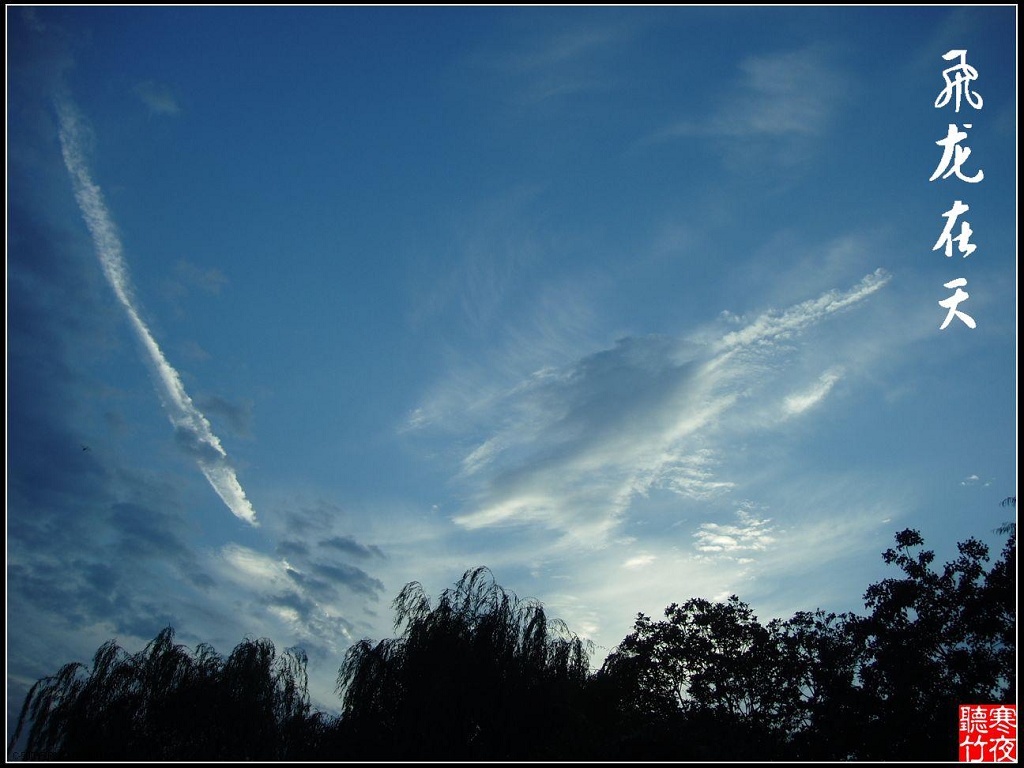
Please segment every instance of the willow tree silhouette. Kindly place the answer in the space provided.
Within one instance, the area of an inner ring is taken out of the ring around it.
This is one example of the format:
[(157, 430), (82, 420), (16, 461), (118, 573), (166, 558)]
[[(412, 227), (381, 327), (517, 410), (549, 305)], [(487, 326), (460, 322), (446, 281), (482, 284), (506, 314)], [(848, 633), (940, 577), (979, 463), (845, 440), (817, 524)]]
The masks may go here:
[[(1009, 534), (1014, 535), (1016, 531), (1016, 521), (1006, 521), (994, 530), (997, 533), (1003, 535)], [(1006, 507), (1011, 507), (1016, 508), (1016, 496), (1010, 496), (1003, 499), (999, 506)]]
[(29, 690), (8, 749), (13, 749), (29, 725), (23, 758), (29, 760), (185, 760), (300, 759), (314, 754), (331, 725), (320, 713), (311, 713), (307, 690), (306, 657), (302, 651), (288, 650), (278, 657), (270, 640), (246, 640), (238, 645), (225, 661), (210, 645), (200, 644), (193, 653), (173, 642), (174, 630), (168, 626), (139, 653), (130, 655), (110, 640), (97, 650), (90, 671), (78, 662), (65, 665), (56, 675), (41, 679)]
[(342, 698), (341, 740), (351, 757), (378, 759), (534, 759), (575, 753), (585, 735), (582, 700), (588, 676), (588, 648), (561, 621), (549, 619), (539, 601), (523, 600), (496, 584), (489, 570), (482, 567), (466, 571), (454, 588), (444, 591), (433, 608), (418, 581), (407, 584), (392, 604), (396, 612), (395, 629), (401, 636), (373, 643), (365, 639), (348, 649), (336, 682)]

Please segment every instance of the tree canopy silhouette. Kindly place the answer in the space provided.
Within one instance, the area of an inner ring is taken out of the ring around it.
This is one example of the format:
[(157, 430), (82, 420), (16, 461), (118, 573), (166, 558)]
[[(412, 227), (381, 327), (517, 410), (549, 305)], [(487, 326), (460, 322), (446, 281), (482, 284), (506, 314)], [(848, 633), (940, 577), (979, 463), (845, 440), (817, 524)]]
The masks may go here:
[(225, 660), (208, 644), (200, 644), (194, 652), (173, 643), (173, 628), (163, 629), (139, 654), (128, 654), (111, 640), (97, 650), (90, 670), (80, 663), (68, 663), (54, 676), (41, 679), (29, 690), (8, 749), (13, 749), (27, 723), (31, 723), (24, 748), (25, 760), (190, 760), (299, 759), (313, 752), (327, 728), (327, 719), (311, 710), (307, 690), (306, 656), (301, 650), (288, 650), (278, 657), (270, 640), (244, 640)]
[(612, 746), (616, 753), (635, 754), (639, 748), (646, 759), (756, 759), (785, 756), (790, 736), (810, 723), (833, 695), (838, 682), (852, 677), (853, 654), (834, 615), (802, 613), (787, 622), (776, 619), (763, 626), (748, 605), (732, 594), (725, 603), (696, 598), (666, 607), (663, 621), (656, 622), (640, 613), (633, 630), (607, 659), (598, 677), (601, 685), (614, 691), (617, 701), (622, 744)]
[(865, 758), (883, 754), (888, 759), (957, 760), (957, 744), (948, 737), (957, 730), (957, 705), (961, 703), (1014, 703), (1015, 699), (1015, 538), (1009, 538), (998, 562), (987, 572), (984, 564), (989, 559), (987, 546), (973, 538), (958, 544), (959, 557), (937, 570), (932, 567), (935, 552), (921, 548), (924, 542), (919, 532), (908, 528), (896, 535), (897, 546), (882, 553), (886, 563), (897, 565), (905, 575), (901, 578), (889, 578), (868, 587), (864, 599), (871, 613), (853, 625), (854, 636), (865, 645), (866, 659), (858, 672), (865, 690), (871, 694), (871, 708), (865, 723)]
[(356, 756), (405, 759), (497, 759), (540, 758), (572, 752), (572, 743), (579, 738), (579, 711), (588, 675), (588, 656), (583, 642), (560, 621), (549, 619), (539, 601), (523, 600), (496, 584), (489, 570), (482, 567), (467, 571), (452, 589), (445, 590), (433, 607), (417, 581), (405, 586), (393, 603), (396, 613), (395, 630), (402, 635), (373, 644), (366, 639), (349, 648), (336, 680), (343, 699), (342, 736)]
[(987, 572), (988, 548), (974, 538), (959, 544), (960, 556), (939, 571), (932, 568), (933, 551), (915, 549), (924, 543), (919, 531), (909, 529), (896, 534), (897, 547), (883, 552), (883, 560), (902, 569), (903, 578), (888, 578), (870, 586), (865, 593), (866, 616), (800, 612), (788, 620), (760, 624), (749, 607), (734, 595), (720, 604), (697, 598), (667, 607), (659, 623), (640, 613), (631, 634), (610, 654), (594, 681), (605, 701), (603, 733), (614, 734), (608, 746), (611, 756), (653, 759), (957, 759), (957, 704), (1015, 701), (1015, 539), (1010, 537), (999, 561)]
[(1016, 701), (1016, 541), (1012, 535), (991, 569), (987, 547), (973, 538), (959, 544), (959, 556), (939, 569), (918, 530), (901, 530), (882, 558), (901, 572), (867, 587), (864, 615), (800, 611), (789, 619), (759, 622), (751, 607), (734, 595), (722, 603), (696, 598), (670, 605), (659, 622), (640, 613), (632, 630), (591, 676), (587, 644), (533, 600), (523, 600), (496, 584), (487, 568), (472, 569), (432, 604), (418, 581), (407, 584), (394, 600), (396, 638), (355, 643), (346, 653), (336, 678), (343, 712), (339, 719), (314, 712), (309, 703), (305, 654), (293, 648), (278, 656), (269, 640), (245, 640), (225, 659), (204, 643), (192, 651), (174, 643), (170, 627), (134, 656), (110, 641), (97, 650), (91, 668), (71, 663), (33, 685), (26, 698), (8, 750), (18, 745), (26, 759), (69, 760), (544, 760), (565, 759), (698, 760), (952, 760), (957, 756), (957, 705)]

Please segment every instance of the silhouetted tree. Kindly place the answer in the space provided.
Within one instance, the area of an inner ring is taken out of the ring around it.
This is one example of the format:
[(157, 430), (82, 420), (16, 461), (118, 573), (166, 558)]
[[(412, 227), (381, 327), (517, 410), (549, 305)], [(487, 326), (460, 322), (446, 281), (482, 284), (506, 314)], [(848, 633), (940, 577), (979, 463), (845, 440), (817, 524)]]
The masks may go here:
[(432, 606), (418, 582), (407, 584), (393, 603), (396, 612), (395, 629), (402, 636), (373, 643), (365, 639), (350, 648), (338, 673), (338, 689), (343, 698), (341, 729), (343, 741), (356, 757), (410, 759), (517, 759), (573, 754), (582, 727), (579, 721), (588, 670), (588, 657), (583, 642), (559, 621), (548, 619), (541, 603), (523, 599), (497, 585), (486, 567), (470, 570)]
[(290, 649), (278, 658), (270, 640), (245, 640), (224, 661), (210, 645), (202, 644), (194, 652), (173, 643), (173, 629), (167, 627), (139, 653), (130, 655), (110, 640), (96, 651), (91, 670), (79, 663), (66, 664), (56, 675), (39, 680), (29, 691), (8, 749), (12, 749), (29, 726), (23, 754), (26, 760), (198, 760), (295, 759), (314, 755), (330, 724), (320, 713), (312, 713), (308, 698), (305, 653)]
[(994, 701), (1002, 703), (1016, 702), (1016, 657), (1015, 653), (1017, 592), (1016, 585), (1016, 536), (1014, 527), (1003, 548), (1000, 558), (985, 576), (980, 598), (983, 608), (980, 612), (984, 634), (994, 649), (998, 671), (999, 693)]
[(898, 565), (905, 577), (886, 579), (869, 587), (864, 598), (871, 613), (853, 625), (854, 634), (865, 642), (866, 656), (859, 675), (870, 700), (863, 750), (857, 757), (870, 759), (957, 760), (957, 704), (1003, 701), (1014, 688), (1015, 614), (1009, 593), (1014, 577), (1015, 546), (1009, 541), (1002, 560), (987, 574), (988, 547), (973, 538), (958, 544), (960, 556), (939, 571), (931, 567), (935, 553), (920, 548), (924, 543), (919, 531), (908, 529), (896, 534), (897, 547), (882, 554), (886, 563)]
[[(1016, 527), (1016, 521), (1006, 521), (996, 528), (995, 532), (1002, 535), (1015, 535)], [(1000, 505), (1003, 507), (1016, 507), (1016, 496), (1009, 496), (1002, 500)]]
[(788, 641), (784, 625), (778, 619), (762, 626), (749, 607), (733, 594), (725, 603), (696, 598), (665, 608), (665, 621), (655, 622), (640, 613), (632, 632), (609, 657), (600, 674), (619, 695), (620, 722), (626, 742), (612, 748), (617, 753), (641, 748), (643, 759), (751, 759), (781, 757), (789, 734), (801, 718), (801, 683), (806, 681), (799, 668), (798, 643)]
[(1015, 540), (1011, 535), (999, 561), (987, 572), (988, 549), (974, 538), (959, 544), (959, 557), (939, 571), (932, 568), (933, 551), (917, 551), (924, 541), (916, 530), (896, 534), (897, 547), (883, 552), (883, 560), (902, 569), (903, 578), (888, 578), (868, 587), (865, 598), (868, 616), (799, 612), (788, 620), (760, 624), (749, 607), (735, 596), (720, 604), (697, 598), (667, 607), (664, 620), (656, 622), (643, 614), (593, 679), (591, 687), (609, 758), (661, 760), (846, 759), (957, 759), (957, 704), (1015, 701)]
[(736, 595), (721, 603), (695, 598), (668, 606), (659, 622), (639, 613), (633, 630), (590, 677), (587, 646), (560, 621), (549, 619), (540, 602), (521, 599), (497, 585), (486, 567), (468, 571), (432, 605), (419, 582), (408, 583), (394, 600), (396, 637), (375, 643), (364, 639), (348, 649), (336, 680), (344, 704), (341, 718), (326, 717), (309, 707), (305, 654), (292, 649), (279, 656), (268, 640), (245, 640), (225, 659), (204, 643), (189, 653), (166, 628), (142, 651), (131, 656), (111, 641), (98, 648), (91, 669), (72, 663), (31, 687), (8, 749), (23, 744), (26, 759), (71, 760), (495, 760), (611, 759), (634, 760), (955, 760), (958, 704), (1016, 701), (1016, 545), (1011, 534), (998, 561), (987, 570), (988, 548), (973, 538), (959, 544), (959, 556), (939, 570), (918, 531), (902, 530), (882, 558), (903, 574), (870, 585), (864, 595), (867, 615), (804, 612), (763, 624)]
[(793, 758), (804, 760), (847, 760), (856, 754), (863, 736), (862, 725), (869, 705), (859, 682), (859, 671), (865, 657), (864, 645), (851, 633), (851, 626), (858, 618), (852, 614), (837, 615), (819, 610), (812, 612), (800, 611), (782, 625), (790, 666), (799, 690), (798, 716), (791, 736), (790, 753)]

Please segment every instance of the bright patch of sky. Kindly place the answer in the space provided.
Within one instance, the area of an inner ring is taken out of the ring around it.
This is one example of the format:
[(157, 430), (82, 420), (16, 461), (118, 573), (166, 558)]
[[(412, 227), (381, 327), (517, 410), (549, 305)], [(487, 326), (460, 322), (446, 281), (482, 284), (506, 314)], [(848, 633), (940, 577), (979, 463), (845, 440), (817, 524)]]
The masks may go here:
[[(115, 636), (133, 651), (170, 623), (183, 643), (211, 642), (223, 653), (248, 634), (307, 649), (316, 704), (336, 710), (333, 679), (352, 641), (392, 634), (391, 599), (412, 579), (434, 595), (480, 564), (522, 597), (533, 597), (597, 645), (594, 665), (627, 634), (638, 611), (657, 616), (668, 603), (738, 594), (764, 619), (816, 608), (859, 611), (864, 588), (888, 573), (879, 556), (899, 529), (915, 526), (944, 558), (968, 535), (999, 547), (994, 529), (1014, 513), (999, 502), (1016, 491), (1016, 10), (1011, 7), (949, 8), (8, 8), (8, 713), (16, 712), (30, 683)], [(984, 106), (936, 107), (950, 50), (966, 49)], [(966, 130), (963, 175), (933, 180), (950, 123)], [(955, 278), (967, 279), (961, 317), (941, 330)], [(970, 236), (941, 248), (955, 200), (969, 205), (949, 231)]]

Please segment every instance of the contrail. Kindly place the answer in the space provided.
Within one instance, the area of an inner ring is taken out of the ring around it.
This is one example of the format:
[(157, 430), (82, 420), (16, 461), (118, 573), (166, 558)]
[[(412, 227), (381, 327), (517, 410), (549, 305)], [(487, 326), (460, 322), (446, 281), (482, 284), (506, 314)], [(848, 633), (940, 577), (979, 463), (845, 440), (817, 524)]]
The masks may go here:
[(195, 457), (200, 468), (213, 488), (234, 515), (252, 525), (258, 525), (255, 512), (227, 459), (226, 454), (206, 417), (201, 413), (183, 387), (179, 374), (168, 362), (136, 309), (122, 247), (115, 225), (103, 200), (100, 188), (92, 182), (81, 145), (81, 118), (73, 103), (59, 98), (57, 103), (63, 159), (72, 181), (76, 199), (93, 240), (105, 275), (127, 315), (146, 352), (155, 377), (158, 392), (175, 429), (175, 437), (184, 448)]

